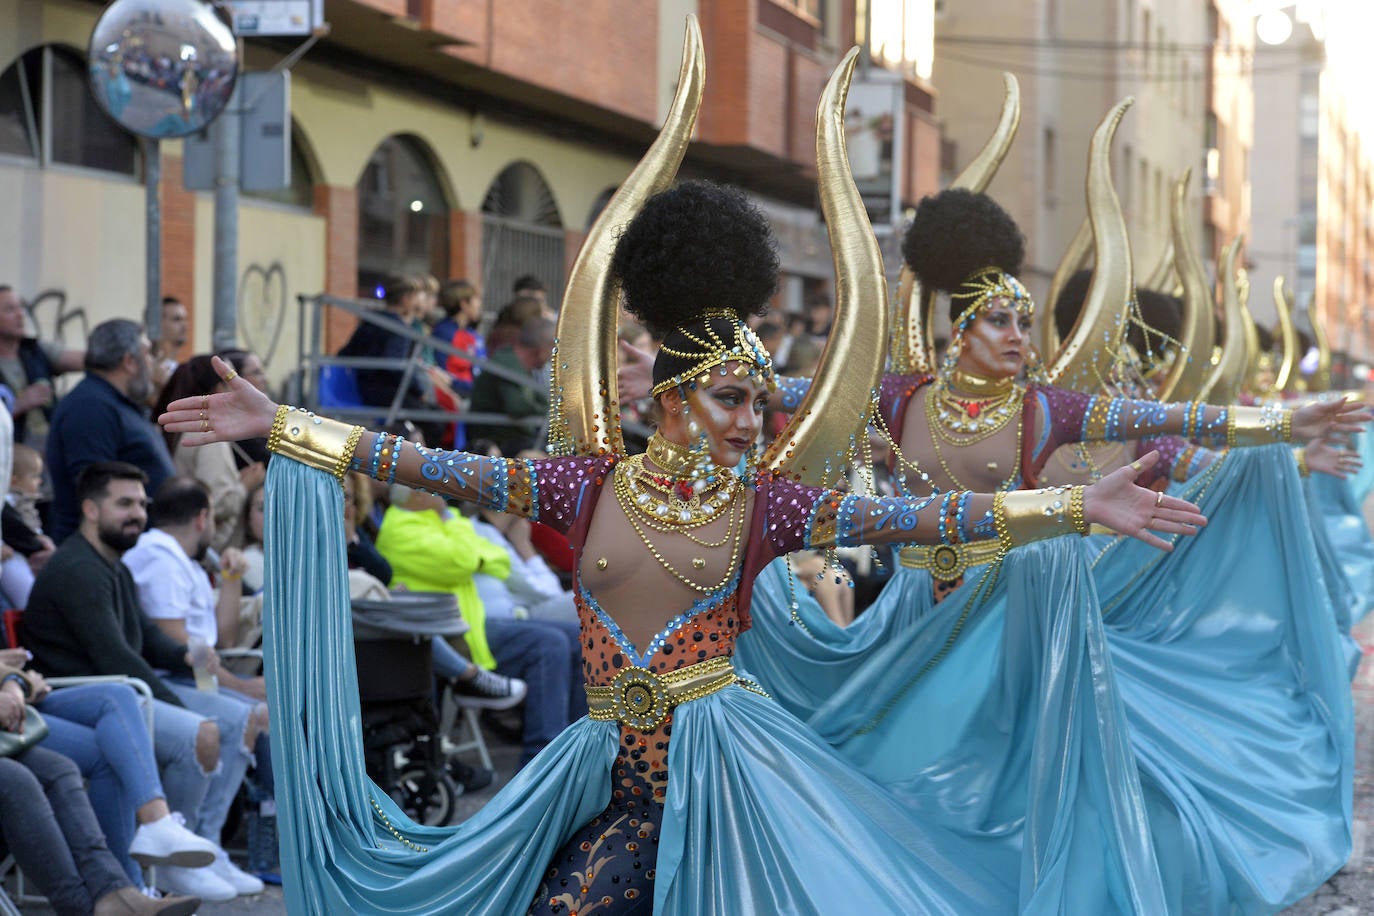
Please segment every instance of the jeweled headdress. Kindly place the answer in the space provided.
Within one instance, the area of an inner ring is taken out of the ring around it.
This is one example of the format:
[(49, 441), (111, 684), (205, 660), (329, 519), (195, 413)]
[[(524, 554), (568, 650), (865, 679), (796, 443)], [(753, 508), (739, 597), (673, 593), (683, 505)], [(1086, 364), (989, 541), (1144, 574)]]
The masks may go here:
[(1006, 299), (1007, 305), (1019, 314), (1034, 316), (1035, 303), (1023, 284), (1014, 276), (995, 266), (980, 269), (962, 282), (958, 288), (949, 294), (952, 301), (965, 305), (953, 324), (953, 333), (960, 336), (969, 322), (989, 306), (996, 299)]
[[(687, 368), (657, 383), (650, 391), (655, 397), (677, 386), (694, 381), (702, 385), (707, 383), (710, 370), (720, 367), (720, 374), (725, 375), (724, 363), (735, 361), (741, 364), (734, 370), (736, 377), (759, 377), (771, 392), (777, 387), (771, 356), (753, 331), (732, 312), (724, 310), (708, 311), (699, 322), (676, 329), (662, 345), (661, 352), (676, 358), (689, 361)], [(728, 322), (728, 331), (721, 326)]]

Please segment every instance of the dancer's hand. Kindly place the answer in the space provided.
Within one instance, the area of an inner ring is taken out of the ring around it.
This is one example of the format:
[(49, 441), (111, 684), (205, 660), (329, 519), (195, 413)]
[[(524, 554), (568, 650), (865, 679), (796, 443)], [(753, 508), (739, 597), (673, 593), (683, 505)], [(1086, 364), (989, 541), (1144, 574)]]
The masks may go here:
[(652, 387), (652, 372), (655, 356), (652, 352), (638, 348), (624, 341), (619, 341), (619, 360), (617, 370), (617, 384), (620, 403), (627, 403), (649, 397)]
[(215, 442), (265, 437), (270, 431), (278, 405), (237, 373), (224, 361), (217, 356), (212, 358), (212, 366), (229, 387), (227, 392), (183, 398), (169, 404), (166, 412), (158, 418), (158, 423), (169, 432), (182, 433), (182, 443), (191, 447)]
[(1358, 454), (1343, 447), (1332, 441), (1325, 439), (1317, 439), (1305, 446), (1305, 458), (1309, 472), (1326, 474), (1343, 480), (1363, 467), (1363, 463)]
[(1292, 439), (1300, 443), (1329, 437), (1334, 433), (1356, 433), (1374, 418), (1367, 405), (1363, 402), (1343, 399), (1334, 401), (1316, 401), (1297, 408), (1292, 416)]
[(1193, 503), (1139, 486), (1134, 482), (1139, 475), (1154, 466), (1160, 459), (1158, 451), (1151, 451), (1134, 462), (1111, 473), (1086, 488), (1084, 494), (1084, 516), (1087, 521), (1099, 524), (1166, 551), (1172, 550), (1172, 544), (1155, 534), (1192, 535), (1201, 527), (1206, 525), (1206, 518)]

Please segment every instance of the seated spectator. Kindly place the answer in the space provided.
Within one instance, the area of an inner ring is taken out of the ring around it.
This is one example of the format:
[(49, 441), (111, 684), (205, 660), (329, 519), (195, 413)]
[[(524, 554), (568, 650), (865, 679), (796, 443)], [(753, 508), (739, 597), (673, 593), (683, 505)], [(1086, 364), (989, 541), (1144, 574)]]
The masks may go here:
[[(491, 371), (484, 372), (475, 380), (471, 404), (473, 413), (502, 414), (516, 420), (547, 416), (549, 404), (547, 384), (540, 385), (541, 374), (551, 358), (555, 340), (555, 326), (551, 320), (541, 317), (528, 319), (521, 327), (519, 337), (513, 345), (494, 350), (489, 357), (489, 366), (500, 366), (526, 381), (522, 383)], [(512, 454), (533, 443), (533, 436), (528, 426), (507, 424), (493, 425), (468, 423), (468, 435), (495, 440), (505, 453)]]
[[(154, 900), (143, 895), (127, 878), (107, 846), (82, 785), (82, 777), (73, 761), (39, 744), (14, 757), (0, 759), (0, 832), (11, 855), (59, 916), (103, 916), (157, 914), (164, 916), (190, 916), (201, 904), (200, 898), (179, 896)], [(13, 689), (0, 690), (0, 726), (11, 731), (23, 723), (23, 700), (15, 698)]]
[(244, 596), (256, 595), (261, 592), (264, 583), (265, 567), (265, 557), (263, 551), (265, 491), (262, 483), (248, 491), (242, 520), (240, 526), (244, 534), (242, 554), (244, 559), (244, 573), (242, 577), (242, 592)]
[(42, 448), (49, 428), (55, 400), (53, 379), (60, 374), (82, 370), (85, 355), (84, 351), (68, 349), (54, 342), (41, 341), (25, 335), (25, 309), (16, 291), (8, 285), (0, 285), (0, 381), (14, 393), (15, 399), (11, 411), (14, 418), (15, 441)]
[(480, 508), (473, 524), (477, 534), (506, 551), (510, 564), (510, 573), (505, 579), (479, 571), (474, 578), (489, 621), (498, 618), (514, 618), (561, 623), (577, 637), (578, 617), (572, 594), (536, 550), (531, 538), (532, 522), (522, 517)]
[(37, 450), (22, 444), (15, 444), (9, 489), (0, 519), (4, 543), (17, 554), (0, 563), (0, 592), (7, 606), (21, 608), (26, 606), (34, 577), (55, 550), (52, 540), (44, 534), (37, 504), (43, 485), (43, 458)]
[(0, 673), (11, 678), (44, 716), (50, 730), (44, 746), (72, 760), (89, 785), (90, 802), (109, 848), (135, 886), (142, 887), (141, 865), (203, 866), (213, 862), (219, 848), (183, 827), (181, 815), (170, 811), (158, 772), (152, 741), (147, 732), (138, 697), (130, 686), (120, 683), (85, 684), (51, 692), (38, 672), (18, 670), (27, 656), (23, 650), (0, 651)]
[(581, 688), (581, 662), (576, 625), (571, 630), (545, 621), (487, 618), (473, 575), (481, 571), (502, 580), (510, 575), (510, 560), (505, 550), (478, 536), (471, 521), (447, 507), (441, 497), (396, 485), (378, 537), (377, 548), (392, 566), (394, 582), (415, 590), (451, 592), (457, 596), (461, 613), (470, 628), (464, 639), (473, 661), (482, 668), (523, 680), (528, 686), (525, 703), (522, 767), (573, 720), (587, 713), (585, 694)]
[[(239, 550), (228, 547), (220, 557), (220, 588), (217, 596), (201, 563), (205, 560), (215, 529), (207, 486), (191, 477), (172, 477), (157, 491), (149, 519), (149, 527), (121, 560), (133, 575), (143, 612), (173, 641), (183, 645), (195, 640), (211, 648), (238, 645), (241, 587), (245, 563)], [(241, 677), (222, 665), (216, 673), (219, 688), (208, 696), (192, 679), (170, 674), (168, 682), (190, 709), (217, 717), (222, 728), (239, 743), (252, 751), (250, 779), (254, 796), (270, 800), (273, 787), (265, 683), (262, 676)]]
[[(34, 654), (35, 668), (50, 676), (120, 674), (144, 679), (154, 693), (154, 750), (165, 774), (171, 807), (186, 814), (192, 831), (215, 844), (248, 765), (250, 754), (244, 743), (246, 724), (242, 703), (164, 680), (155, 668), (187, 677), (191, 674), (188, 647), (173, 640), (141, 612), (135, 582), (120, 557), (137, 543), (146, 521), (145, 475), (138, 468), (114, 461), (86, 466), (76, 484), (82, 520), (75, 534), (61, 545), (35, 581), (22, 626), (22, 641)], [(233, 866), (221, 852), (213, 864), (202, 869), (164, 868), (158, 872), (163, 888), (213, 900), (262, 891), (262, 883)]]
[[(214, 524), (211, 548), (221, 553), (239, 538), (238, 525), (248, 491), (260, 485), (265, 480), (265, 463), (252, 463), (240, 469), (235, 459), (233, 445), (225, 441), (192, 448), (181, 446), (181, 434), (163, 430), (162, 434), (171, 453), (177, 473), (198, 480), (206, 486), (211, 495)], [(169, 379), (153, 410), (154, 416), (160, 415), (171, 401), (186, 397), (206, 396), (228, 389), (213, 368), (210, 355), (197, 355), (177, 367)]]
[(122, 319), (113, 319), (97, 325), (90, 334), (85, 359), (86, 376), (56, 407), (45, 450), (54, 496), (48, 527), (53, 541), (60, 545), (78, 526), (83, 516), (76, 486), (77, 476), (88, 464), (110, 461), (128, 462), (143, 471), (154, 488), (175, 471), (161, 431), (147, 418), (145, 406), (152, 392), (152, 360), (149, 341), (138, 323)]

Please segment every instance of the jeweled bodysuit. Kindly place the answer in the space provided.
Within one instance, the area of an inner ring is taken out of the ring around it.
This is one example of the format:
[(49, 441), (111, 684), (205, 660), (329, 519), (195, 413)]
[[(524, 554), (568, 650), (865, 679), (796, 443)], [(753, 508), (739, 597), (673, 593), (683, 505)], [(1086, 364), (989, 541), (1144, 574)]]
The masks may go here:
[[(589, 913), (613, 903), (643, 901), (644, 912), (650, 911), (658, 840), (657, 831), (668, 783), (668, 749), (673, 717), (671, 710), (661, 727), (645, 731), (620, 723), (619, 749), (612, 771), (611, 801), (606, 810), (577, 832), (553, 858), (530, 912), (534, 913)], [(642, 655), (586, 589), (578, 588), (576, 599), (582, 630), (584, 666), (587, 685), (610, 685), (617, 673), (632, 664), (660, 674), (681, 669), (715, 657), (731, 657), (740, 628), (735, 583), (697, 603), (692, 610), (673, 619)], [(616, 912), (637, 912), (629, 906)]]

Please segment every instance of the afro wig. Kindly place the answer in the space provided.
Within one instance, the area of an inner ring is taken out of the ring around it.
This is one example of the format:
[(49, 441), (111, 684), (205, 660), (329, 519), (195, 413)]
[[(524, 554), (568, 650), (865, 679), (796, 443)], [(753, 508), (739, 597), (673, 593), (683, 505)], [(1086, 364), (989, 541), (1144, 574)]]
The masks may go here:
[(903, 257), (926, 289), (950, 292), (981, 268), (995, 267), (1012, 276), (1019, 275), (1025, 255), (1025, 239), (1011, 216), (988, 195), (963, 189), (949, 189), (921, 200), (903, 240)]
[(705, 181), (689, 181), (653, 196), (627, 226), (617, 243), (609, 270), (623, 292), (625, 308), (657, 338), (701, 318), (705, 311), (724, 309), (735, 313), (741, 319), (764, 312), (777, 286), (778, 263), (775, 240), (765, 215), (737, 189)]

